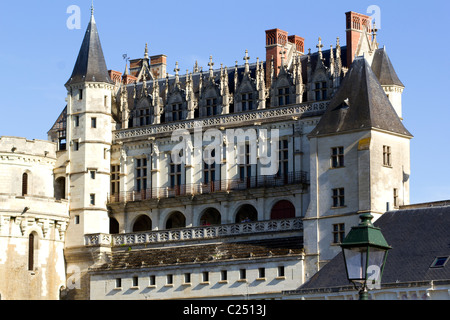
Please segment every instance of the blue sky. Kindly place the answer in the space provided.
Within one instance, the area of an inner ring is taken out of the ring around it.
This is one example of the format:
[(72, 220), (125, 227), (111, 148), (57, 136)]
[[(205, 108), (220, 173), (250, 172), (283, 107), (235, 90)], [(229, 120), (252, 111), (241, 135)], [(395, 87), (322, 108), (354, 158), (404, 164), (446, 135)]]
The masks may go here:
[[(377, 41), (385, 46), (399, 76), (406, 87), (403, 96), (403, 108), (404, 124), (415, 137), (411, 143), (411, 203), (450, 199), (450, 175), (448, 170), (450, 127), (450, 104), (446, 96), (450, 90), (450, 43), (447, 29), (450, 6), (448, 0), (420, 2), (370, 0), (340, 1), (223, 1), (148, 1), (138, 0), (120, 1), (94, 0), (95, 16), (108, 68), (123, 72), (125, 66), (122, 55), (126, 54), (131, 58), (143, 57), (145, 43), (149, 42), (149, 55), (166, 54), (168, 58), (168, 71), (172, 72), (177, 60), (182, 74), (191, 69), (196, 59), (205, 70), (210, 54), (217, 68), (222, 63), (227, 66), (234, 66), (236, 59), (241, 65), (246, 48), (253, 63), (257, 57), (265, 60), (265, 29), (279, 28), (305, 38), (305, 47), (315, 51), (318, 37), (322, 38), (325, 48), (336, 44), (336, 37), (340, 37), (341, 45), (345, 45), (345, 11), (373, 14), (366, 10), (373, 4), (380, 8), (380, 28)], [(42, 1), (2, 2), (0, 9), (0, 94), (0, 135), (25, 137), (29, 139), (47, 139), (47, 133), (65, 105), (66, 90), (64, 84), (70, 76), (89, 20), (91, 0), (43, 0)], [(66, 22), (73, 14), (66, 11), (72, 4), (81, 8), (81, 29), (69, 29)]]

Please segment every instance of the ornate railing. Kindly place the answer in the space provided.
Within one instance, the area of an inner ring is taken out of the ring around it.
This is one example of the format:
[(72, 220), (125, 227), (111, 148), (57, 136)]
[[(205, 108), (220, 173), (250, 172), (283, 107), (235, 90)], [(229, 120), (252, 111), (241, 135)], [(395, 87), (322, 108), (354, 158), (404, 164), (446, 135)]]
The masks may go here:
[(258, 188), (265, 188), (297, 184), (308, 184), (307, 172), (299, 171), (283, 175), (257, 176), (241, 179), (231, 179), (215, 181), (204, 183), (179, 185), (172, 188), (164, 187), (157, 187), (139, 191), (132, 191), (122, 192), (109, 196), (109, 203), (117, 203), (139, 201), (151, 199), (171, 198), (178, 196), (193, 195), (208, 194), (216, 192), (227, 192), (235, 190), (244, 190)]
[(205, 226), (155, 231), (151, 231), (122, 234), (95, 234), (85, 235), (85, 245), (92, 246), (105, 245), (115, 247), (120, 246), (145, 245), (143, 244), (162, 243), (172, 241), (179, 241), (208, 239), (231, 236), (247, 235), (268, 232), (295, 231), (299, 231), (303, 229), (303, 225), (302, 218), (298, 217), (297, 218), (261, 221), (211, 226)]
[(250, 121), (257, 121), (265, 119), (269, 119), (286, 116), (299, 116), (304, 114), (313, 113), (321, 111), (325, 111), (330, 101), (323, 101), (321, 102), (299, 104), (275, 108), (270, 108), (240, 113), (223, 115), (211, 117), (209, 118), (178, 121), (171, 123), (157, 124), (142, 128), (138, 128), (119, 130), (115, 132), (114, 137), (115, 140), (166, 133), (171, 133), (178, 129), (187, 130), (199, 127), (206, 128), (216, 126), (221, 126), (233, 124), (241, 124)]

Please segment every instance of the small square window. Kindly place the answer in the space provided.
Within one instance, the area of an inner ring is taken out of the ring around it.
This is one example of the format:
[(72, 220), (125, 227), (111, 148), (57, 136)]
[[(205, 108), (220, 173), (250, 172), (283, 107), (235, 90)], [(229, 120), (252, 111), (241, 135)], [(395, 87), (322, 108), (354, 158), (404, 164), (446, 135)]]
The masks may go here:
[(90, 203), (91, 205), (95, 205), (95, 194), (90, 194)]
[(80, 224), (80, 216), (79, 215), (75, 215), (74, 220), (74, 221), (76, 225)]
[(339, 189), (334, 189), (332, 190), (333, 194), (332, 197), (333, 203), (333, 207), (344, 207), (345, 205), (345, 192), (344, 188), (337, 188)]
[(239, 274), (240, 278), (238, 279), (242, 280), (245, 280), (246, 278), (246, 269), (240, 269), (239, 273), (241, 274)]
[(206, 271), (202, 273), (202, 281), (205, 282), (209, 282), (209, 272)]
[(74, 141), (73, 144), (73, 149), (74, 151), (78, 151), (79, 149), (79, 142), (78, 141)]
[(184, 283), (186, 284), (191, 283), (191, 273), (185, 273), (184, 276)]
[(155, 286), (156, 284), (156, 279), (155, 275), (150, 275), (149, 280), (149, 285), (151, 286)]
[(285, 275), (285, 267), (283, 266), (278, 266), (278, 277), (284, 277)]
[(122, 279), (120, 278), (116, 278), (115, 281), (115, 288), (121, 288), (122, 286)]
[(227, 272), (226, 270), (222, 270), (221, 273), (221, 281), (227, 281)]
[(265, 268), (259, 268), (258, 271), (258, 277), (261, 278), (265, 278)]
[(135, 275), (132, 279), (132, 286), (134, 287), (138, 287), (138, 277), (136, 276)]
[(342, 224), (334, 224), (333, 227), (333, 243), (336, 244), (341, 244), (345, 237), (345, 224), (341, 223)]

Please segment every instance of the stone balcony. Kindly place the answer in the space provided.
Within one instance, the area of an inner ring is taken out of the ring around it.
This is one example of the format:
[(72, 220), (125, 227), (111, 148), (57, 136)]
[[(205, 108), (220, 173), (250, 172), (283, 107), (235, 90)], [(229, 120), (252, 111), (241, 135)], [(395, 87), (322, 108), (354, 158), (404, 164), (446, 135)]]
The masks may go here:
[(229, 237), (244, 237), (262, 235), (265, 233), (296, 233), (297, 235), (303, 231), (303, 222), (301, 217), (295, 217), (297, 218), (262, 221), (246, 222), (242, 223), (218, 225), (193, 227), (176, 229), (139, 232), (122, 234), (93, 234), (85, 235), (85, 246), (94, 246), (119, 247), (124, 246), (128, 247), (135, 246), (162, 245), (170, 243), (178, 243), (195, 240), (210, 240)]

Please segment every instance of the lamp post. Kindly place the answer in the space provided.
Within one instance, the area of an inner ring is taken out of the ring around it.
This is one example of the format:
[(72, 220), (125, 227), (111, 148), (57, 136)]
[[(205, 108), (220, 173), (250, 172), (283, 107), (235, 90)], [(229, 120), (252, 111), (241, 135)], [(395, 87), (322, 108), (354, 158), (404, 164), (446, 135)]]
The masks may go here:
[(387, 243), (379, 228), (373, 226), (371, 222), (373, 216), (367, 213), (360, 216), (361, 221), (359, 225), (352, 228), (344, 240), (341, 244), (345, 263), (348, 280), (352, 282), (357, 290), (359, 284), (359, 300), (368, 300), (368, 290), (374, 288), (374, 284), (380, 284), (387, 256), (387, 252), (391, 247)]

